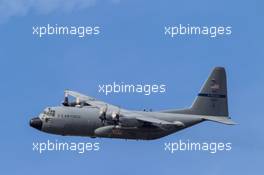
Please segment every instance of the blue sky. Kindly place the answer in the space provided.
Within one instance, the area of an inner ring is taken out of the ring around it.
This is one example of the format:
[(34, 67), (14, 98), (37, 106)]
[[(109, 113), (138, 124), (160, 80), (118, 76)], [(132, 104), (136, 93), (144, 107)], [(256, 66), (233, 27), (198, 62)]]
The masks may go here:
[[(98, 1), (68, 0), (66, 4), (60, 0), (52, 1), (37, 0), (33, 1), (2, 1), (0, 3), (0, 46), (1, 112), (1, 122), (0, 133), (1, 141), (0, 152), (1, 174), (46, 174), (50, 173), (71, 174), (81, 173), (98, 174), (112, 173), (119, 174), (169, 174), (173, 173), (206, 174), (261, 174), (262, 169), (264, 149), (263, 109), (264, 88), (263, 51), (263, 1), (251, 1), (235, 2), (224, 0), (220, 2), (206, 0), (198, 1), (190, 0), (182, 2), (171, 1), (144, 2), (139, 0), (131, 1)], [(28, 122), (31, 117), (38, 114), (47, 106), (57, 105), (62, 101), (64, 89), (68, 88), (82, 92), (108, 102), (132, 109), (152, 108), (156, 110), (171, 108), (189, 107), (209, 73), (216, 66), (225, 66), (228, 76), (229, 105), (230, 117), (239, 124), (235, 126), (229, 126), (206, 122), (167, 137), (152, 141), (130, 141), (111, 139), (95, 139), (76, 137), (65, 137), (41, 133), (29, 127)], [(126, 94), (105, 96), (97, 92), (97, 85), (114, 81), (122, 81), (132, 83), (167, 83), (167, 94), (150, 96)], [(65, 37), (57, 36), (38, 38), (32, 34), (32, 26), (49, 24), (66, 25), (101, 25), (101, 33), (98, 37), (85, 38)], [(216, 26), (221, 25), (232, 25), (232, 35), (228, 37), (213, 38), (203, 37), (190, 37), (186, 36), (172, 39), (164, 36), (164, 26), (180, 24), (184, 24)], [(46, 141), (47, 139), (60, 141), (99, 142), (102, 150), (81, 155), (77, 153), (67, 152), (50, 152), (41, 155), (32, 151), (32, 141)], [(163, 142), (172, 142), (180, 139), (185, 140), (189, 139), (195, 142), (232, 142), (232, 148), (231, 152), (222, 152), (215, 154), (204, 152), (180, 152), (171, 155), (163, 150)]]

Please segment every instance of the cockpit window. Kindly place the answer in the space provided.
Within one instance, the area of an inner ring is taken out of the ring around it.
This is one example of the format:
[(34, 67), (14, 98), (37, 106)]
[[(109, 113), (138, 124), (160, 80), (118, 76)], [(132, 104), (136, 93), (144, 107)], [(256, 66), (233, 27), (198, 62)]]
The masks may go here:
[(54, 117), (55, 115), (55, 110), (53, 110), (49, 108), (47, 109), (45, 109), (43, 113), (44, 114), (48, 116), (50, 116)]

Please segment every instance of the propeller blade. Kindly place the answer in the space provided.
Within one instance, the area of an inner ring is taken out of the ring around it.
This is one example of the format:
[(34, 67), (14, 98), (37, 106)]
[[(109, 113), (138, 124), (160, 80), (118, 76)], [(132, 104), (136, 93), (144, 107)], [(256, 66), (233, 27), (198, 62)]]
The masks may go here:
[(65, 106), (69, 106), (69, 104), (68, 93), (66, 91), (64, 94), (64, 100), (62, 104)]

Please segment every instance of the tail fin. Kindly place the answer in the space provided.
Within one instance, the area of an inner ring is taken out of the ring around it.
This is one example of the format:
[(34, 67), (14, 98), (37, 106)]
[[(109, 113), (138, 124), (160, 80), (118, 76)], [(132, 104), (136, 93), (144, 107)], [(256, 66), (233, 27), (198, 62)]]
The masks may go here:
[(214, 68), (214, 69), (209, 77), (203, 86), (201, 90), (190, 109), (193, 113), (199, 115), (220, 116), (228, 116), (228, 107), (227, 92), (226, 73), (224, 68), (220, 67), (219, 67)]
[(172, 110), (162, 111), (164, 112), (171, 113), (188, 114), (201, 115), (203, 119), (222, 123), (227, 124), (236, 124), (229, 118), (228, 107), (227, 86), (225, 69), (222, 67), (215, 67), (207, 80), (204, 84), (201, 90), (192, 105), (189, 109), (177, 110)]

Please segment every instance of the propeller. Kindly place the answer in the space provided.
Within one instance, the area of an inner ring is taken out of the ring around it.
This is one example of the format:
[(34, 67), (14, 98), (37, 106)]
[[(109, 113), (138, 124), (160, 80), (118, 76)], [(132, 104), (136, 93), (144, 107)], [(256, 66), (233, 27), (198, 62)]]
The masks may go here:
[(112, 116), (111, 114), (113, 120), (118, 121), (119, 121), (120, 114), (120, 110), (119, 108), (118, 112), (114, 112), (116, 111), (112, 112)]
[(81, 107), (81, 104), (80, 99), (81, 98), (77, 97), (76, 98), (75, 106), (77, 107)]
[(116, 113), (116, 111), (112, 112), (111, 116), (113, 121), (115, 125), (119, 125), (120, 121), (121, 120), (119, 120), (121, 115), (120, 114), (120, 107)]
[(114, 111), (110, 114), (108, 113), (107, 115), (108, 108), (107, 104), (106, 106), (100, 109), (99, 116), (100, 119), (103, 124), (109, 123), (111, 124), (118, 125), (119, 123), (119, 119), (121, 115), (120, 114), (120, 107), (117, 112), (115, 111)]
[(108, 109), (107, 103), (106, 106), (100, 109), (99, 116), (100, 119), (103, 124), (105, 124), (106, 118), (106, 113)]
[(64, 94), (64, 100), (62, 104), (64, 106), (69, 106), (69, 104), (68, 93), (66, 91)]

